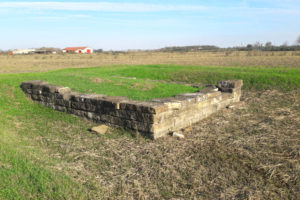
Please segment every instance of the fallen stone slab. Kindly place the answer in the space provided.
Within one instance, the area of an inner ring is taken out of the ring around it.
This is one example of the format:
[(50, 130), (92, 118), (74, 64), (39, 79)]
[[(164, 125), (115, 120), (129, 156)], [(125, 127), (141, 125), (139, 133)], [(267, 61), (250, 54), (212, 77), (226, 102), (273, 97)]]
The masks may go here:
[(111, 127), (109, 127), (105, 125), (102, 125), (98, 126), (91, 128), (91, 132), (95, 134), (98, 134), (103, 135), (107, 133), (110, 128)]
[(181, 139), (184, 139), (186, 137), (182, 134), (177, 132), (173, 132), (172, 135), (173, 137)]

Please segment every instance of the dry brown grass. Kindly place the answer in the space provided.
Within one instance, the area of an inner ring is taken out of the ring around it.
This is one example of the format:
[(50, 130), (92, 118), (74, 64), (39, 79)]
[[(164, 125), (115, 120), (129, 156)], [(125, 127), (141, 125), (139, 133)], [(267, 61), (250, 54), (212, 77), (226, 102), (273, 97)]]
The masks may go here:
[(71, 126), (63, 129), (64, 125), (55, 124), (52, 131), (61, 132), (62, 138), (44, 137), (38, 138), (49, 156), (61, 161), (52, 168), (70, 175), (89, 188), (90, 194), (92, 199), (196, 199), (300, 199), (300, 141), (299, 137), (300, 129), (300, 90), (286, 93), (273, 90), (260, 92), (248, 92), (243, 95), (244, 103), (234, 109), (224, 110), (184, 130), (187, 139), (179, 140), (169, 137), (157, 141), (153, 141), (138, 137), (122, 136), (122, 131), (115, 131), (111, 135), (105, 136), (94, 135), (83, 131), (81, 135), (73, 135)]
[(126, 64), (130, 65), (163, 64), (188, 65), (223, 66), (277, 66), (300, 67), (300, 52), (258, 52), (254, 51), (248, 52), (226, 52), (198, 52), (178, 53), (156, 52), (142, 52), (120, 53), (97, 53), (90, 55), (76, 55), (72, 54), (56, 55), (0, 55), (0, 73), (36, 72), (54, 70), (73, 67), (88, 67), (112, 65), (122, 65)]

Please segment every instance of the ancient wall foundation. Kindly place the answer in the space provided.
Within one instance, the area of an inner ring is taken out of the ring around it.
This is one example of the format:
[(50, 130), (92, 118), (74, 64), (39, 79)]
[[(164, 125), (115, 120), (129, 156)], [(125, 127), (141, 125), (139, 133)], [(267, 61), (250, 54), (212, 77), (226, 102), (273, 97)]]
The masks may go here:
[(202, 91), (195, 93), (185, 93), (177, 95), (174, 97), (159, 99), (155, 99), (146, 102), (142, 101), (135, 101), (125, 97), (113, 97), (97, 94), (82, 94), (72, 91), (67, 87), (52, 85), (46, 82), (37, 80), (22, 83), (21, 87), (25, 94), (33, 100), (43, 105), (47, 106), (56, 110), (66, 112), (89, 119), (94, 121), (138, 131), (154, 139), (162, 137), (170, 133), (186, 127), (226, 107), (233, 103), (240, 101), (241, 93), (241, 88), (243, 84), (242, 80), (230, 80), (218, 82), (215, 88), (206, 88)]

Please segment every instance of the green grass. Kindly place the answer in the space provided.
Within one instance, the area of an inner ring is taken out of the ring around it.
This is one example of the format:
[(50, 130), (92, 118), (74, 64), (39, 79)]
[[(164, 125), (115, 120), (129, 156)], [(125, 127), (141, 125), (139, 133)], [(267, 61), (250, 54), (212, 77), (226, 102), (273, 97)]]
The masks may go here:
[[(44, 80), (56, 85), (68, 86), (74, 91), (86, 93), (90, 93), (105, 94), (111, 96), (126, 96), (135, 100), (150, 100), (153, 98), (158, 98), (174, 96), (174, 95), (186, 92), (194, 92), (200, 90), (189, 86), (153, 81), (158, 79), (156, 75), (152, 77), (150, 74), (141, 78), (136, 76), (137, 79), (129, 79), (118, 76), (123, 76), (123, 72), (127, 70), (130, 72), (126, 75), (135, 75), (135, 73), (143, 74), (143, 67), (135, 67), (132, 69), (128, 66), (126, 67), (106, 67), (83, 69), (67, 69), (44, 73), (21, 74), (7, 75), (2, 75), (2, 80), (8, 83), (14, 80), (14, 84), (19, 84), (23, 81), (28, 80)], [(159, 80), (168, 80), (168, 78), (161, 76)], [(157, 70), (154, 75), (158, 72)]]
[[(155, 98), (172, 96), (184, 92), (193, 92), (197, 90), (189, 86), (152, 81), (150, 80), (173, 81), (207, 84), (216, 82), (223, 79), (244, 79), (244, 89), (295, 89), (300, 87), (300, 70), (280, 67), (276, 68), (264, 67), (191, 67), (158, 65), (160, 66), (124, 66), (81, 69), (66, 69), (52, 72), (0, 75), (0, 199), (86, 199), (90, 197), (94, 198), (102, 192), (90, 183), (86, 185), (76, 182), (63, 172), (55, 170), (60, 161), (51, 156), (51, 149), (58, 151), (63, 155), (69, 155), (66, 149), (75, 148), (72, 142), (84, 135), (91, 134), (86, 130), (95, 124), (64, 113), (58, 112), (32, 102), (26, 98), (19, 85), (24, 81), (40, 79), (58, 85), (68, 86), (75, 91), (91, 93), (97, 93), (115, 96), (126, 96), (133, 99), (144, 100)], [(69, 142), (64, 147), (59, 143), (53, 142), (62, 139)], [(98, 141), (100, 136), (90, 135), (91, 141)], [(136, 79), (127, 79), (122, 77), (136, 77)], [(50, 150), (45, 151), (44, 146)]]
[(64, 113), (58, 113), (54, 112), (50, 109), (45, 108), (37, 104), (34, 104), (27, 99), (19, 88), (19, 83), (20, 79), (11, 77), (10, 80), (6, 79), (0, 79), (0, 181), (0, 199), (87, 199), (89, 195), (86, 188), (77, 183), (71, 178), (62, 173), (55, 171), (48, 167), (57, 165), (55, 161), (49, 158), (48, 152), (44, 152), (40, 145), (46, 141), (36, 139), (39, 138), (47, 138), (47, 136), (55, 137), (57, 134), (61, 134), (61, 131), (53, 129), (55, 123), (64, 123), (70, 125), (75, 124), (79, 124), (77, 129), (75, 129), (75, 134), (84, 130), (86, 124), (78, 122), (77, 118), (68, 115)]
[[(2, 82), (9, 82), (14, 81), (14, 84), (19, 84), (23, 81), (36, 79), (40, 80), (44, 80), (56, 85), (69, 86), (72, 90), (87, 93), (91, 93), (106, 94), (110, 96), (126, 96), (135, 100), (150, 100), (154, 98), (170, 97), (180, 93), (198, 91), (195, 88), (180, 84), (172, 84), (161, 81), (167, 81), (206, 84), (216, 84), (217, 81), (227, 79), (244, 79), (244, 89), (274, 89), (291, 90), (300, 87), (300, 69), (294, 68), (272, 67), (208, 67), (204, 66), (198, 67), (158, 65), (152, 65), (150, 66), (123, 66), (105, 67), (78, 69), (66, 69), (43, 73), (1, 75)], [(131, 80), (130, 76), (136, 78)]]
[[(270, 89), (291, 90), (300, 87), (300, 69), (296, 68), (272, 67), (227, 67), (197, 66), (180, 66), (158, 65), (151, 65), (149, 66), (130, 66), (108, 67), (81, 69), (67, 69), (48, 73), (44, 79), (57, 84), (67, 85), (76, 90), (86, 92), (88, 87), (92, 92), (99, 93), (104, 93), (109, 95), (126, 96), (140, 100), (148, 100), (152, 98), (157, 98), (167, 96), (171, 96), (183, 92), (191, 92), (196, 90), (188, 86), (149, 81), (150, 80), (170, 81), (191, 83), (208, 84), (216, 84), (219, 80), (232, 79), (240, 79), (244, 80), (244, 89)], [(142, 84), (153, 84), (155, 88), (148, 90), (143, 90), (131, 87), (136, 83)], [(101, 83), (97, 84), (90, 81), (94, 78), (101, 78), (105, 80)], [(135, 77), (137, 80), (123, 79), (119, 77)]]
[(186, 82), (195, 82), (215, 84), (217, 81), (227, 79), (241, 79), (244, 81), (244, 85), (243, 89), (249, 89), (262, 90), (269, 89), (288, 90), (292, 90), (296, 89), (300, 87), (300, 69), (298, 68), (272, 67), (219, 67), (190, 67), (184, 70), (179, 72), (175, 72), (172, 77), (173, 80), (180, 80)]
[[(27, 159), (22, 153), (18, 152), (13, 148), (1, 143), (0, 146), (0, 192), (0, 199), (69, 199), (84, 199), (87, 197), (84, 193), (80, 186), (73, 181), (68, 177), (62, 174), (56, 172), (52, 172), (40, 166), (42, 164), (33, 162)], [(3, 136), (3, 133), (0, 134)]]

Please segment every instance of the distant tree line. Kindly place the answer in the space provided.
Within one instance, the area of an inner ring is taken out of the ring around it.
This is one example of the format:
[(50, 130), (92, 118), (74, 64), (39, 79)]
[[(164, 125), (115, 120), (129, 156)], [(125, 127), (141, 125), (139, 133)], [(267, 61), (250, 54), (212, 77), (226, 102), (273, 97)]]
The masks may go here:
[(172, 52), (183, 52), (202, 51), (222, 51), (227, 50), (246, 51), (250, 51), (254, 50), (263, 51), (295, 51), (300, 50), (300, 42), (299, 45), (287, 45), (286, 43), (279, 46), (274, 45), (270, 42), (265, 43), (265, 44), (257, 42), (254, 44), (249, 44), (245, 46), (222, 48), (215, 46), (206, 45), (204, 46), (192, 46), (172, 47), (167, 47), (160, 49), (155, 50), (153, 51)]
[(248, 44), (247, 46), (243, 47), (234, 47), (230, 49), (234, 49), (244, 51), (254, 50), (267, 51), (293, 51), (300, 50), (300, 36), (299, 39), (299, 43), (297, 39), (297, 43), (294, 45), (288, 45), (287, 42), (279, 46), (274, 45), (270, 42), (266, 42), (265, 44), (258, 42), (257, 42), (254, 44)]
[(195, 46), (183, 46), (167, 47), (163, 48), (155, 50), (155, 51), (172, 52), (181, 52), (198, 51), (215, 51), (220, 49), (219, 47), (212, 45), (197, 45)]
[(221, 48), (217, 46), (211, 45), (206, 45), (186, 46), (181, 46), (167, 47), (155, 50), (155, 51), (172, 52), (180, 52), (201, 51), (218, 51), (227, 50), (248, 51), (254, 50), (267, 51), (293, 51), (300, 50), (300, 36), (299, 36), (296, 41), (294, 45), (290, 45), (286, 42), (281, 45), (278, 46), (274, 45), (270, 42), (263, 43), (259, 42), (257, 42), (253, 44), (249, 44), (245, 46), (231, 47), (225, 48)]

